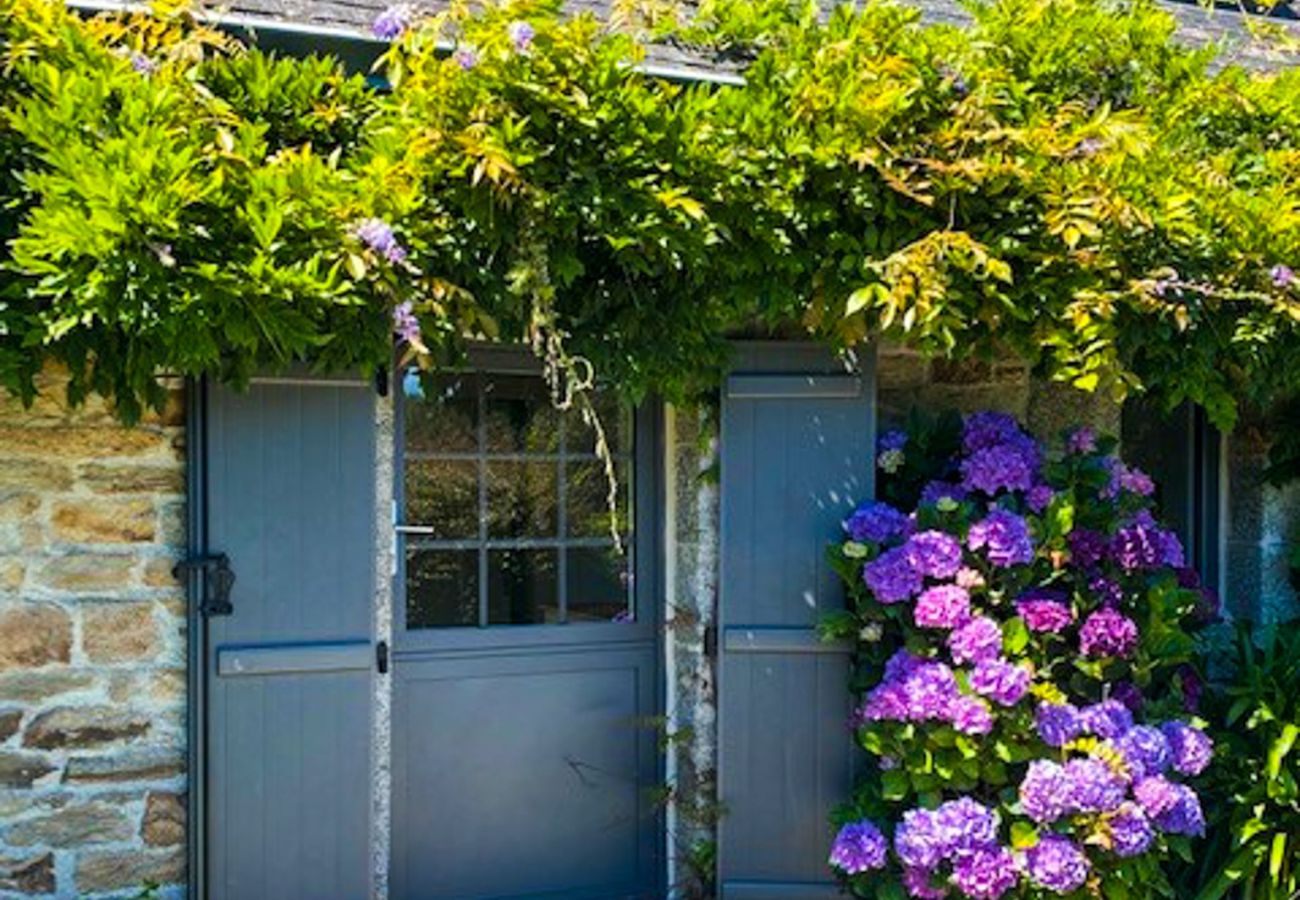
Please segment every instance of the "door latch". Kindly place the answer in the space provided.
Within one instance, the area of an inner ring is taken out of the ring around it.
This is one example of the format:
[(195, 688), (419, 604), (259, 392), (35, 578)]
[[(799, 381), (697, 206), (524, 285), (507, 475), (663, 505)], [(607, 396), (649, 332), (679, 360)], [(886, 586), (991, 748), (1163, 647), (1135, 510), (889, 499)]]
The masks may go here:
[(387, 674), (389, 667), (389, 649), (386, 641), (380, 640), (376, 646), (376, 665), (378, 673), (383, 674)]
[(178, 563), (173, 569), (173, 575), (179, 579), (185, 574), (198, 569), (202, 574), (202, 598), (198, 612), (205, 617), (228, 616), (234, 612), (230, 596), (235, 577), (226, 554), (219, 553), (194, 557)]

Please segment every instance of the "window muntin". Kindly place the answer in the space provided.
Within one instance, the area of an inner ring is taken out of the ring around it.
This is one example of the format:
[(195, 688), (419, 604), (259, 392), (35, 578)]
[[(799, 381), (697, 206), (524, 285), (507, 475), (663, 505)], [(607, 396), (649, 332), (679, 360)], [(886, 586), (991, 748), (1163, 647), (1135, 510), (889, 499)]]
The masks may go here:
[(502, 625), (633, 621), (632, 563), (632, 415), (613, 396), (602, 393), (595, 398), (618, 473), (617, 518), (622, 552), (611, 534), (604, 463), (596, 456), (594, 435), (577, 414), (555, 410), (540, 376), (471, 372), (430, 377), (410, 374), (403, 380), (402, 498), (400, 534), (405, 567), (405, 620), (407, 630)]

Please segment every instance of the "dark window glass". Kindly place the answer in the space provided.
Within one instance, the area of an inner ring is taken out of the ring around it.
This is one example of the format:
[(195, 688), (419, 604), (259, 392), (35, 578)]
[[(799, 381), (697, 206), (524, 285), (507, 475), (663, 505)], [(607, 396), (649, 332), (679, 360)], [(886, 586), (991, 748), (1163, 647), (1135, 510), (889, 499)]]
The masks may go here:
[(567, 549), (567, 592), (569, 621), (631, 621), (630, 604), (631, 586), (630, 558), (625, 550), (621, 553), (612, 545), (608, 547), (575, 547)]
[(488, 622), (495, 625), (539, 624), (560, 622), (557, 576), (557, 551), (553, 549), (496, 549), (488, 551)]
[[(566, 470), (567, 534), (574, 537), (608, 537), (612, 535), (609, 497), (610, 485), (604, 464), (598, 461), (569, 463)], [(620, 460), (614, 467), (617, 479), (615, 524), (618, 533), (626, 533), (630, 528), (630, 508), (628, 500), (629, 479), (628, 466)]]
[(478, 551), (413, 549), (406, 553), (406, 623), (408, 628), (475, 626), (479, 621)]
[(560, 437), (560, 413), (554, 408), (544, 383), (539, 377), (523, 376), (485, 376), (484, 390), (485, 412), (485, 449), (487, 453), (556, 453), (559, 447)]
[(405, 447), (408, 452), (474, 453), (478, 445), (478, 377), (473, 375), (457, 375), (433, 377), (416, 375), (403, 381), (404, 392), (411, 400), (405, 404)]
[(475, 539), (479, 533), (479, 463), (473, 460), (452, 460), (408, 457), (405, 463), (405, 520), (407, 524), (432, 529), (430, 537), (448, 539)]
[(554, 461), (535, 462), (494, 460), (487, 463), (487, 505), (488, 537), (493, 538), (555, 538), (558, 533), (558, 510), (557, 465)]

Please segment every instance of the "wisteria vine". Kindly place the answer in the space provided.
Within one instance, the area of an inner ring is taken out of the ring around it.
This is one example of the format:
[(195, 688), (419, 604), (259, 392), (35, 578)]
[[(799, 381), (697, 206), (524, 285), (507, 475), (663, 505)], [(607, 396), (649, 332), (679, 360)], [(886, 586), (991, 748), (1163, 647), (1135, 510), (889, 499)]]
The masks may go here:
[(856, 897), (1170, 896), (1159, 861), (1205, 833), (1205, 819), (1192, 780), (1212, 762), (1213, 744), (1194, 718), (1200, 680), (1189, 664), (1193, 628), (1216, 617), (1218, 600), (1187, 565), (1180, 539), (1156, 520), (1152, 479), (1113, 455), (1114, 442), (1078, 428), (1054, 455), (1008, 416), (986, 411), (949, 425), (924, 423), (880, 437), (877, 460), (884, 499), (865, 503), (844, 522), (845, 539), (831, 549), (831, 559), (848, 586), (849, 608), (825, 622), (826, 635), (855, 642), (856, 736), (875, 764), (851, 801), (839, 811), (829, 862)]

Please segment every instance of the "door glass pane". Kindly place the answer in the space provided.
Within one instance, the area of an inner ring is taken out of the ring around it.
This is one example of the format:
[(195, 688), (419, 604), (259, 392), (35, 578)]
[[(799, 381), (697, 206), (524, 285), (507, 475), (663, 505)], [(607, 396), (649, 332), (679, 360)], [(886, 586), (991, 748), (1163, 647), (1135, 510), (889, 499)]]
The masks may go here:
[(487, 463), (487, 503), (488, 533), (490, 538), (555, 538), (558, 531), (558, 502), (557, 465), (554, 461), (538, 462), (521, 462), (496, 460)]
[(568, 618), (569, 622), (600, 621), (632, 622), (630, 556), (611, 545), (607, 547), (575, 547), (567, 549), (567, 588)]
[(485, 377), (484, 390), (485, 406), (485, 448), (488, 453), (553, 453), (558, 451), (560, 413), (554, 408), (545, 384), (540, 377), (495, 375)]
[[(606, 537), (611, 535), (611, 521), (609, 501), (610, 485), (603, 462), (570, 462), (567, 467), (567, 535), (571, 537)], [(627, 463), (619, 460), (614, 467), (617, 480), (615, 518), (619, 534), (630, 530), (629, 475)]]
[(503, 549), (488, 551), (488, 592), (489, 624), (538, 624), (559, 622), (557, 563), (557, 551), (553, 549)]
[(439, 376), (408, 376), (403, 383), (403, 389), (410, 401), (405, 404), (405, 446), (408, 452), (473, 453), (477, 448), (478, 403), (477, 396), (477, 376), (470, 374), (454, 374)]
[[(629, 454), (632, 449), (632, 423), (631, 410), (614, 391), (597, 391), (593, 397), (593, 404), (610, 450), (614, 454)], [(596, 446), (596, 429), (588, 426), (579, 411), (569, 415), (566, 449), (571, 454), (594, 454)]]
[(478, 537), (478, 463), (473, 460), (450, 460), (407, 458), (405, 465), (405, 500), (404, 521), (409, 525), (432, 528), (431, 537), (442, 539), (465, 539)]
[(412, 629), (459, 626), (474, 626), (478, 624), (479, 585), (478, 551), (410, 548), (406, 556), (406, 628)]

